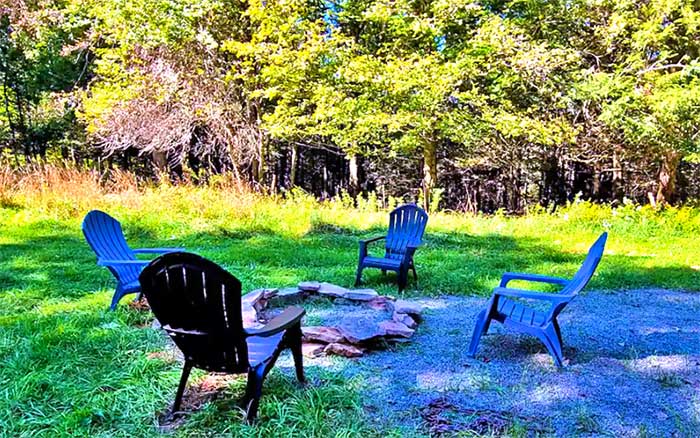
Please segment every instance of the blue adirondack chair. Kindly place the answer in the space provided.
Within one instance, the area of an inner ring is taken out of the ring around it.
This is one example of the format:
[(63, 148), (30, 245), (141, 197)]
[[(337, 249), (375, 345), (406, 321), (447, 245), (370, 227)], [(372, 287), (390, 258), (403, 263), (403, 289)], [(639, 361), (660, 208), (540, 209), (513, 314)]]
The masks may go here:
[(125, 239), (120, 223), (108, 214), (98, 210), (93, 210), (86, 215), (82, 224), (82, 231), (88, 243), (97, 256), (98, 265), (107, 267), (117, 280), (117, 286), (109, 310), (114, 310), (122, 296), (133, 293), (140, 293), (141, 289), (138, 279), (140, 272), (150, 261), (137, 259), (135, 254), (160, 254), (182, 250), (182, 248), (171, 248), (131, 249)]
[[(591, 247), (582, 265), (572, 279), (567, 279), (534, 274), (518, 273), (507, 273), (503, 275), (499, 286), (494, 291), (487, 308), (478, 315), (477, 320), (470, 345), (468, 355), (473, 357), (476, 353), (481, 336), (487, 332), (491, 321), (496, 320), (511, 329), (537, 337), (545, 346), (551, 355), (557, 367), (563, 367), (562, 338), (560, 328), (556, 318), (559, 314), (587, 284), (594, 274), (603, 254), (608, 233), (603, 233)], [(511, 280), (521, 280), (559, 285), (563, 288), (557, 293), (547, 293), (509, 288), (507, 286)], [(549, 311), (543, 312), (528, 306), (517, 299), (545, 301), (550, 303)]]
[[(359, 258), (355, 286), (359, 286), (364, 268), (380, 268), (382, 272), (393, 271), (397, 273), (399, 291), (403, 290), (407, 284), (408, 270), (412, 270), (415, 280), (418, 280), (413, 258), (416, 249), (421, 245), (428, 218), (428, 216), (424, 210), (413, 204), (407, 204), (397, 208), (390, 213), (390, 221), (387, 235), (360, 241)], [(385, 239), (385, 257), (373, 257), (368, 254), (368, 244)]]

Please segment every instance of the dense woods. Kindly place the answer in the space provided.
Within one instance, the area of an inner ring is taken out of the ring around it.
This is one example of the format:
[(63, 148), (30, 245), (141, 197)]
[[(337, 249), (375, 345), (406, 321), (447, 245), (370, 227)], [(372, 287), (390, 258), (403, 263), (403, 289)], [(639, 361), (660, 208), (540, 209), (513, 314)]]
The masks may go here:
[(577, 196), (597, 201), (619, 202), (626, 198), (658, 205), (700, 198), (700, 92), (700, 1), (696, 0), (483, 0), (249, 0), (0, 0), (0, 146), (5, 167), (57, 162), (104, 171), (126, 168), (148, 179), (186, 180), (204, 183), (222, 172), (264, 191), (279, 192), (298, 186), (324, 198), (344, 193), (416, 199), (432, 207), (471, 211), (521, 211), (529, 205), (558, 205)]

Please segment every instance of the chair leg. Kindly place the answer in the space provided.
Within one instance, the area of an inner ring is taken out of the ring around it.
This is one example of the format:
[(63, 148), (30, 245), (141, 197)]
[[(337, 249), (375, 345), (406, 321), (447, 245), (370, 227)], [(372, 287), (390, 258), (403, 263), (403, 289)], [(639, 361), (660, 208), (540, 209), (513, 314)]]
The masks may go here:
[(299, 382), (304, 383), (305, 379), (303, 365), (302, 342), (302, 333), (300, 325), (297, 325), (287, 330), (286, 336), (288, 337), (288, 344), (292, 352), (297, 377)]
[(265, 364), (260, 364), (255, 368), (251, 369), (248, 373), (247, 390), (246, 388), (245, 400), (247, 401), (246, 418), (246, 423), (251, 424), (256, 418), (260, 400), (262, 393), (262, 389), (265, 372)]
[(480, 312), (477, 319), (470, 344), (468, 352), (468, 356), (473, 357), (475, 356), (477, 351), (481, 336), (487, 332), (489, 328), (491, 319), (487, 316), (489, 308)]
[(173, 406), (171, 414), (175, 414), (180, 408), (182, 399), (187, 382), (189, 376), (193, 365), (189, 362), (185, 361), (181, 377), (176, 396)]
[(358, 265), (358, 267), (356, 273), (356, 278), (354, 286), (357, 287), (361, 284), (362, 273), (364, 268), (364, 267), (361, 262)]
[(405, 288), (407, 284), (408, 272), (408, 268), (406, 267), (402, 267), (398, 272), (398, 284), (399, 292), (402, 292)]
[(414, 279), (417, 283), (418, 279), (418, 278), (416, 270), (415, 265), (412, 264), (411, 267), (412, 272), (413, 272)]
[(115, 290), (109, 309), (109, 310), (114, 311), (116, 308), (119, 302), (124, 295), (126, 295), (123, 290), (121, 286), (119, 284)]
[(563, 339), (561, 333), (560, 327), (556, 319), (553, 319), (552, 322), (552, 326), (553, 324), (558, 340), (559, 340), (559, 344), (563, 347)]
[(544, 329), (538, 337), (543, 343), (552, 357), (555, 364), (558, 368), (563, 368), (563, 357), (561, 344), (555, 330), (551, 324)]

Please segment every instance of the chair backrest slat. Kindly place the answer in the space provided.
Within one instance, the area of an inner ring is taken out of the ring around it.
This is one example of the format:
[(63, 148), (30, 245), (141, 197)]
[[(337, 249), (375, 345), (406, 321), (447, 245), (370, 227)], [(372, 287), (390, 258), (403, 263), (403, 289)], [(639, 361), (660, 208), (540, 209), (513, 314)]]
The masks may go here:
[[(82, 230), (87, 242), (96, 254), (98, 259), (117, 260), (136, 260), (135, 255), (127, 243), (121, 226), (119, 222), (108, 214), (98, 210), (92, 210), (85, 217), (82, 224)], [(139, 268), (132, 265), (120, 265), (108, 267), (119, 281), (127, 283), (137, 279), (140, 271)]]
[(588, 253), (584, 261), (579, 269), (568, 284), (562, 289), (561, 294), (570, 295), (575, 295), (584, 289), (594, 274), (599, 263), (603, 255), (608, 234), (604, 231), (590, 248)]
[[(184, 355), (198, 367), (214, 371), (243, 372), (248, 368), (247, 350), (241, 312), (241, 284), (239, 280), (216, 264), (194, 254), (179, 252), (166, 254), (157, 258), (144, 269), (139, 278), (143, 292), (147, 299), (155, 316), (169, 333)], [(195, 334), (182, 334), (189, 331)]]
[(416, 245), (420, 244), (426, 227), (428, 216), (424, 210), (414, 204), (406, 204), (395, 209), (390, 213), (389, 226), (386, 239), (386, 253), (385, 257), (393, 259), (401, 259), (405, 253), (408, 245)]

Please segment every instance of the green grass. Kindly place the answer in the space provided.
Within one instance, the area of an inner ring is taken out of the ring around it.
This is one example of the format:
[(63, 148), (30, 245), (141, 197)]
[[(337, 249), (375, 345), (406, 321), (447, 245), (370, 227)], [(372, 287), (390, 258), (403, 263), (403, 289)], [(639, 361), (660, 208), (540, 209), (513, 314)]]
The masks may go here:
[[(121, 220), (132, 246), (181, 246), (219, 262), (242, 280), (245, 289), (294, 285), (301, 280), (321, 280), (349, 286), (353, 283), (358, 239), (383, 233), (387, 214), (368, 202), (351, 209), (347, 200), (321, 204), (298, 192), (285, 200), (266, 198), (250, 194), (189, 187), (159, 187), (135, 193), (103, 193), (88, 199), (48, 191), (40, 196), (4, 194), (0, 216), (0, 437), (47, 436), (387, 436), (400, 430), (375, 430), (362, 413), (362, 380), (348, 380), (332, 370), (309, 367), (310, 387), (298, 388), (289, 372), (273, 371), (266, 385), (258, 426), (251, 428), (241, 424), (242, 414), (233, 405), (243, 391), (243, 378), (236, 380), (223, 395), (191, 415), (180, 427), (165, 432), (158, 429), (158, 418), (172, 400), (179, 375), (179, 364), (168, 355), (151, 355), (168, 347), (163, 335), (150, 328), (151, 314), (133, 310), (122, 304), (117, 312), (105, 312), (114, 286), (109, 272), (95, 265), (95, 259), (80, 233), (80, 219), (89, 208), (104, 208)], [(420, 287), (410, 286), (405, 295), (474, 294), (486, 296), (505, 270), (572, 276), (591, 242), (605, 229), (611, 233), (606, 255), (590, 287), (609, 290), (651, 287), (677, 288), (695, 291), (700, 288), (700, 245), (696, 245), (700, 229), (700, 211), (689, 207), (658, 212), (629, 205), (615, 210), (578, 202), (553, 214), (540, 211), (519, 218), (432, 214), (424, 247), (417, 254)], [(365, 283), (383, 293), (396, 294), (393, 277), (367, 270)], [(337, 366), (340, 370), (349, 363), (339, 360)]]

